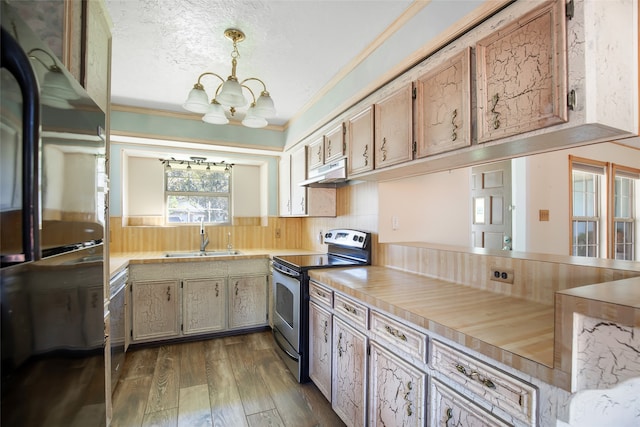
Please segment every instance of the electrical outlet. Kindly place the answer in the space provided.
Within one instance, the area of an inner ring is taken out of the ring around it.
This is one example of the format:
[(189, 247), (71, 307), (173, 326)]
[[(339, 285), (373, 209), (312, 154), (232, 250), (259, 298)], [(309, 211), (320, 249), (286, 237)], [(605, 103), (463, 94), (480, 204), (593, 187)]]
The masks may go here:
[(490, 272), (490, 280), (502, 282), (512, 284), (514, 283), (514, 272), (512, 269), (493, 267), (491, 267)]
[(276, 228), (275, 231), (275, 238), (281, 238), (281, 230), (280, 228)]

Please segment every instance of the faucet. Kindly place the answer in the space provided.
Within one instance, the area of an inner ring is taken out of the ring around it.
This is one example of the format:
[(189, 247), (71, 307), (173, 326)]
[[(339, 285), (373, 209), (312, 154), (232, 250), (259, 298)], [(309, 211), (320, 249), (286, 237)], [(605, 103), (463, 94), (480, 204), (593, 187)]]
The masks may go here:
[(206, 250), (206, 246), (208, 245), (209, 241), (208, 234), (205, 233), (204, 224), (204, 219), (201, 219), (200, 233), (200, 251), (203, 252)]
[(227, 247), (227, 251), (230, 252), (232, 251), (233, 247), (231, 243), (231, 232), (228, 232)]

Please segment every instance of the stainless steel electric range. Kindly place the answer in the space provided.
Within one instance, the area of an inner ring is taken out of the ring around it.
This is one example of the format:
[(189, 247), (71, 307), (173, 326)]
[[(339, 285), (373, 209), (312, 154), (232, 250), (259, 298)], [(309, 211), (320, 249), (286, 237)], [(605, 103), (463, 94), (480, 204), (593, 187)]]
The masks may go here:
[(371, 234), (367, 232), (349, 229), (335, 229), (324, 233), (324, 242), (328, 245), (327, 254), (278, 256), (273, 258), (273, 284), (274, 306), (273, 333), (280, 355), (289, 369), (299, 382), (309, 382), (308, 372), (309, 358), (308, 350), (309, 346), (308, 328), (309, 316), (309, 280), (308, 271), (312, 269), (369, 265), (371, 261)]

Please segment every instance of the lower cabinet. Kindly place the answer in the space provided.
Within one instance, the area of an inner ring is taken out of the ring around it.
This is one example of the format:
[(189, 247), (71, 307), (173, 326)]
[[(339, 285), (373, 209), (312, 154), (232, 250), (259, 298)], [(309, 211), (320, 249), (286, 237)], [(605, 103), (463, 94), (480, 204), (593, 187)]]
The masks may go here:
[(183, 331), (184, 335), (198, 334), (219, 331), (225, 329), (226, 307), (226, 277), (217, 277), (208, 279), (192, 279), (184, 280), (182, 293), (183, 303)]
[(132, 303), (134, 307), (132, 319), (132, 336), (134, 341), (176, 337), (180, 334), (179, 313), (179, 298), (180, 284), (179, 280), (160, 280), (156, 281), (137, 281), (132, 283)]
[(325, 397), (330, 401), (331, 397), (332, 351), (332, 314), (315, 303), (310, 301), (309, 306), (309, 328), (310, 332), (309, 343), (309, 376)]
[(500, 369), (498, 362), (489, 364), (444, 343), (441, 338), (410, 323), (405, 322), (327, 286), (311, 280), (309, 310), (309, 376), (323, 394), (331, 402), (333, 410), (349, 426), (492, 426), (537, 426), (537, 412), (538, 390), (531, 384)]
[(432, 380), (431, 385), (431, 409), (432, 419), (430, 425), (446, 427), (451, 426), (480, 427), (498, 426), (499, 427), (509, 425), (499, 419), (437, 380)]
[(349, 426), (364, 426), (366, 417), (367, 337), (363, 334), (334, 316), (333, 321), (333, 342), (332, 405), (333, 411)]
[(135, 265), (130, 266), (131, 292), (130, 312), (131, 316), (130, 335), (133, 342), (147, 342), (158, 341), (186, 336), (195, 336), (231, 330), (237, 330), (268, 325), (268, 260), (264, 259), (184, 263), (167, 263)]
[(425, 407), (426, 374), (418, 369), (407, 363), (398, 356), (386, 350), (372, 340), (370, 346), (369, 389), (369, 425), (384, 426), (423, 426), (426, 419)]
[(229, 276), (229, 288), (230, 292), (229, 301), (229, 329), (252, 327), (255, 326), (266, 325), (268, 322), (267, 316), (268, 282), (265, 275), (257, 275), (253, 276)]

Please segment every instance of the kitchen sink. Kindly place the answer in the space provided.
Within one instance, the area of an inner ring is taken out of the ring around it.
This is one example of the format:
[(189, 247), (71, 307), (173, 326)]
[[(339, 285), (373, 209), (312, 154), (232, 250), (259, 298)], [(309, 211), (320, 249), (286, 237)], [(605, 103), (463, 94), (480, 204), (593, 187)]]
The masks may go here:
[(242, 252), (235, 250), (221, 250), (219, 251), (203, 251), (181, 252), (170, 252), (165, 254), (164, 257), (173, 258), (203, 257), (229, 256), (230, 255), (240, 255)]

